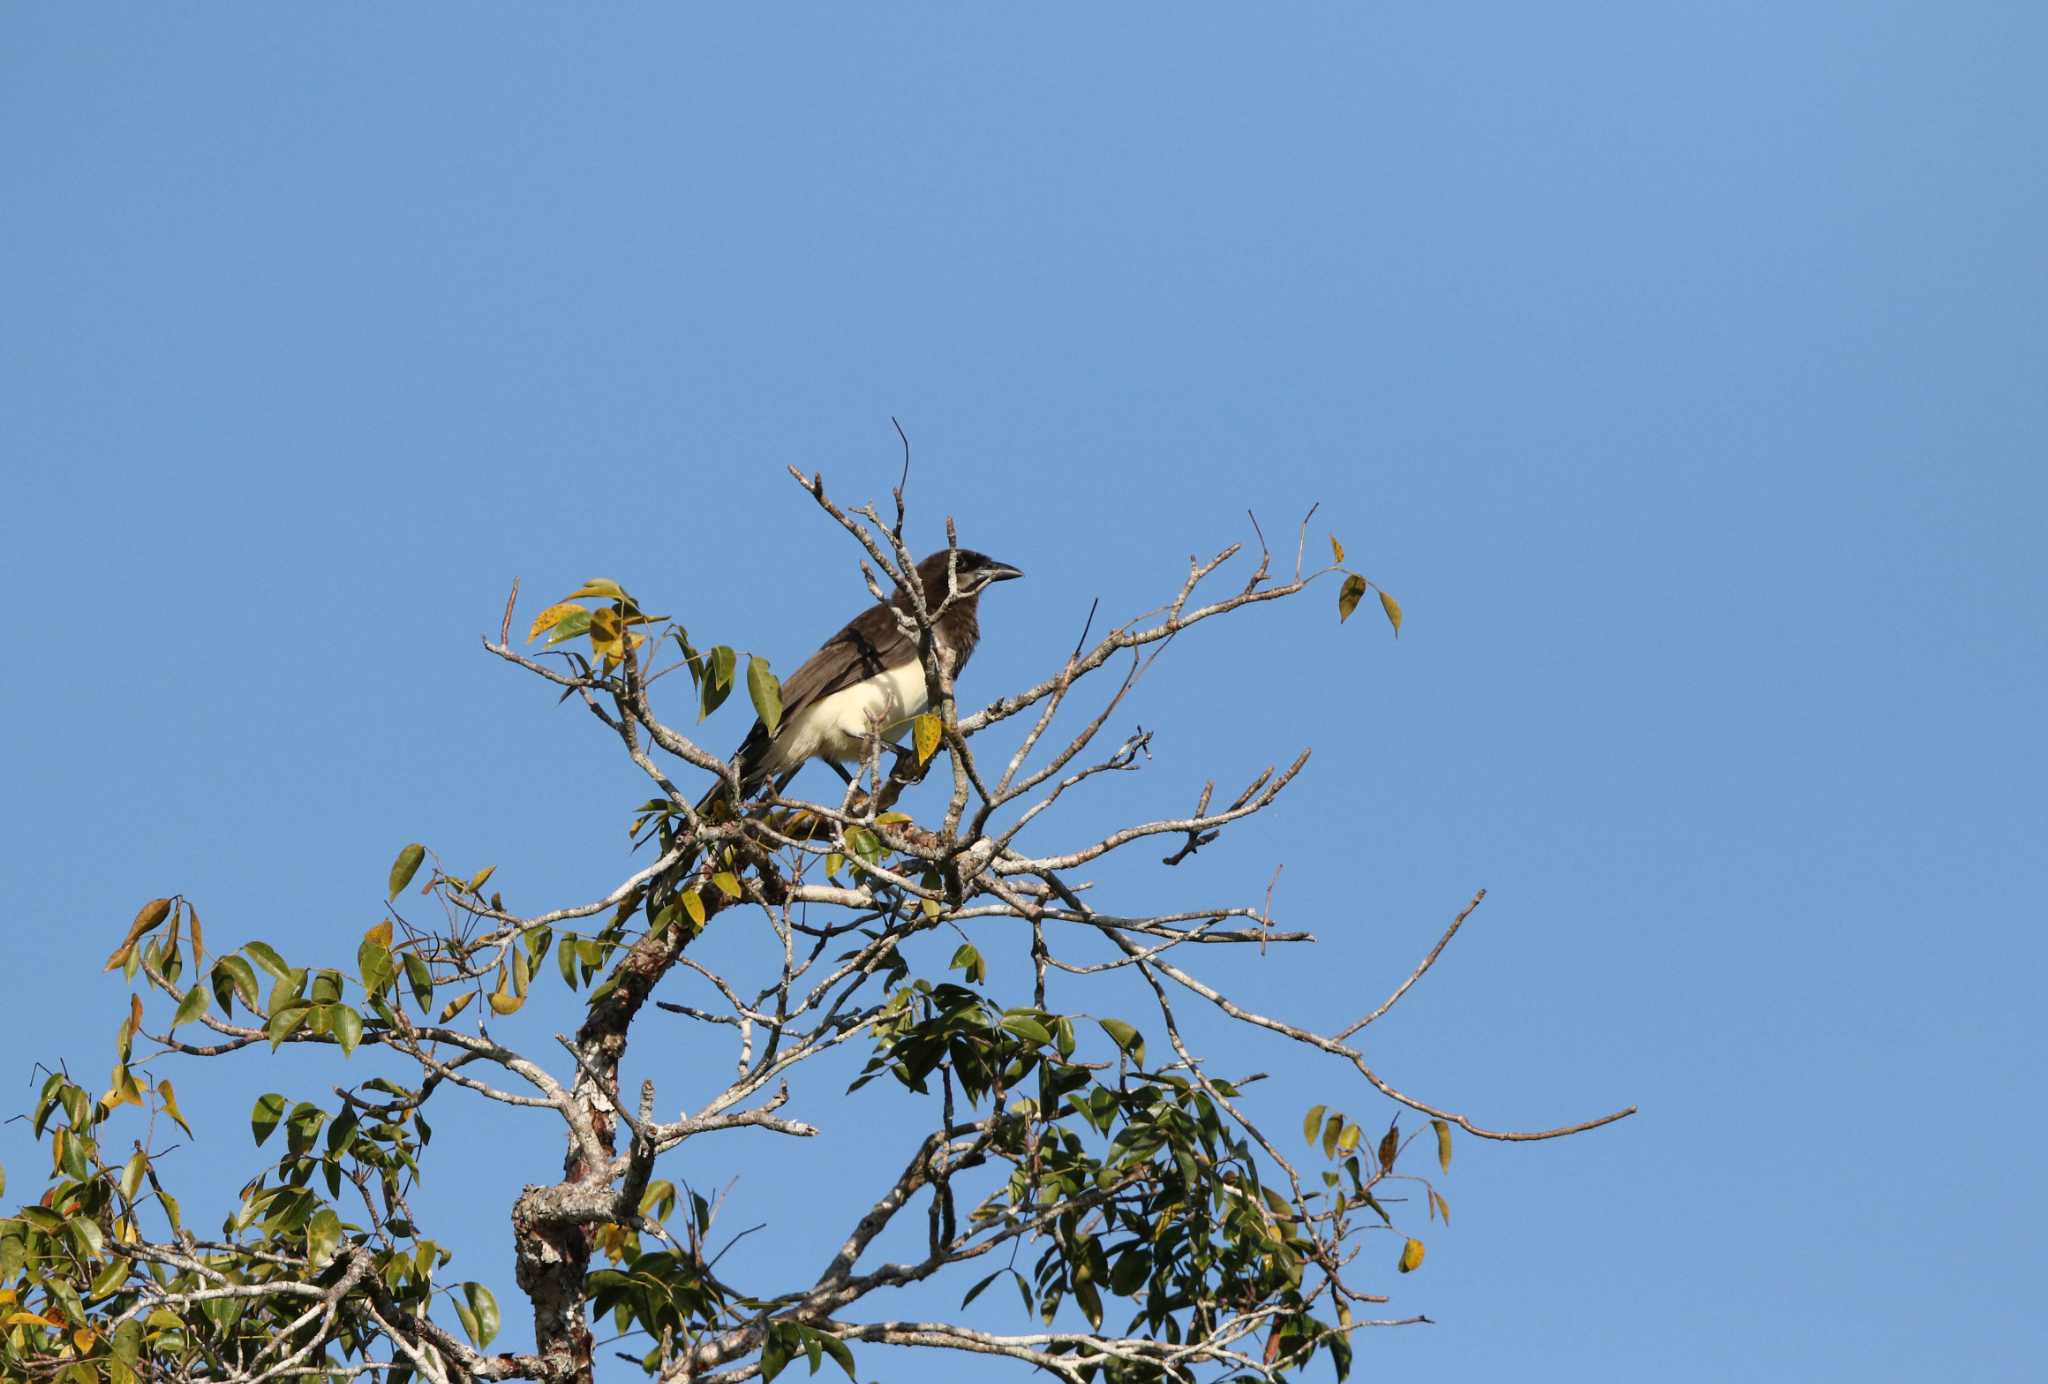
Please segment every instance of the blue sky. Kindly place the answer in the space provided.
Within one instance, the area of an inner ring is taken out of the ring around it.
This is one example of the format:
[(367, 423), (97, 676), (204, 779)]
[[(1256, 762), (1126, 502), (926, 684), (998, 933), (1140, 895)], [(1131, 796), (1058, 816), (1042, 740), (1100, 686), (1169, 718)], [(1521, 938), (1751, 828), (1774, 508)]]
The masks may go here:
[[(1129, 710), (1158, 734), (1153, 762), (1079, 813), (1072, 829), (1164, 806), (1313, 744), (1312, 769), (1278, 808), (1172, 877), (1134, 869), (1116, 887), (1255, 901), (1282, 862), (1276, 910), (1322, 945), (1230, 969), (1248, 996), (1337, 1024), (1390, 990), (1477, 886), (1491, 897), (1370, 1049), (1395, 1083), (1499, 1125), (1546, 1125), (1637, 1102), (1634, 1120), (1549, 1146), (1460, 1146), (1425, 1270), (1387, 1286), (1440, 1323), (1362, 1341), (1361, 1368), (1422, 1367), (1438, 1379), (2022, 1377), (2048, 1343), (2021, 1285), (2040, 1280), (2040, 865), (2048, 325), (2038, 5), (1865, 3), (1021, 7), (11, 6), (0, 17), (0, 449), (9, 479), (0, 551), (17, 637), (1, 672), (10, 958), (0, 1105), (26, 1107), (38, 1059), (101, 1071), (124, 998), (98, 967), (141, 899), (182, 890), (214, 938), (348, 959), (404, 841), (484, 865), (532, 909), (596, 896), (625, 871), (623, 815), (644, 793), (594, 730), (477, 650), (516, 574), (537, 599), (599, 572), (787, 670), (864, 599), (846, 546), (781, 473), (793, 462), (852, 500), (885, 495), (908, 427), (919, 542), (936, 547), (944, 516), (1030, 577), (991, 596), (967, 696), (1021, 687), (1065, 653), (1092, 598), (1122, 616), (1168, 595), (1189, 554), (1316, 516), (1408, 610), (1398, 645), (1371, 618), (1336, 627), (1332, 592), (1177, 642)], [(837, 1106), (830, 1080), (807, 1094), (819, 1146), (704, 1148), (686, 1175), (733, 1191), (763, 1282), (813, 1266), (845, 1203), (901, 1163), (889, 1120)], [(460, 1274), (509, 1283), (508, 1198), (557, 1164), (553, 1132), (483, 1110), (442, 1124), (429, 1184)], [(297, 1058), (176, 1071), (187, 1110), (213, 1121), (177, 1175), (221, 1197), (259, 1164), (241, 1121), (258, 1090), (320, 1091), (340, 1073)], [(1276, 1127), (1319, 1100), (1388, 1118), (1354, 1081), (1247, 1043)], [(863, 1378), (998, 1377), (868, 1352)], [(0, 1127), (13, 1192), (34, 1186), (21, 1126)], [(720, 748), (746, 729), (737, 702), (710, 729)]]

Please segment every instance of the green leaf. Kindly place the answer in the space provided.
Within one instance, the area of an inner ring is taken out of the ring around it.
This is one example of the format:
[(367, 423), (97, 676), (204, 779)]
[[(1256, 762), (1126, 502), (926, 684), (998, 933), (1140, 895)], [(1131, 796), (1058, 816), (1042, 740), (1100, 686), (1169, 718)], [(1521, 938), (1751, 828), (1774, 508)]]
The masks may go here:
[(312, 1216), (307, 1228), (307, 1257), (312, 1268), (319, 1269), (331, 1261), (340, 1244), (342, 1233), (339, 1217), (333, 1209), (324, 1207)]
[(358, 948), (359, 973), (365, 992), (372, 994), (381, 993), (394, 979), (394, 971), (392, 955), (386, 947), (374, 940), (366, 939)]
[(743, 890), (736, 876), (731, 871), (719, 871), (712, 876), (712, 884), (729, 899), (741, 898)]
[(575, 607), (564, 615), (552, 625), (547, 642), (549, 648), (588, 633), (591, 624), (592, 612), (586, 608)]
[(735, 651), (729, 646), (721, 645), (711, 649), (707, 655), (706, 671), (701, 690), (700, 707), (700, 721), (712, 714), (730, 694), (737, 658)]
[(327, 1007), (331, 1029), (345, 1055), (352, 1055), (360, 1042), (364, 1027), (364, 1022), (360, 1013), (346, 1004), (336, 1003)]
[(1305, 1140), (1312, 1144), (1316, 1141), (1317, 1135), (1321, 1128), (1322, 1120), (1327, 1108), (1324, 1104), (1318, 1104), (1310, 1109), (1304, 1121), (1303, 1130)]
[(468, 1309), (473, 1315), (476, 1327), (473, 1337), (479, 1347), (486, 1347), (500, 1330), (500, 1311), (494, 1296), (486, 1286), (475, 1282), (464, 1282), (462, 1289)]
[(389, 873), (387, 902), (393, 901), (411, 882), (424, 859), (425, 849), (421, 843), (411, 843), (403, 848), (392, 865)]
[(407, 952), (403, 962), (409, 984), (416, 1002), (423, 1015), (430, 1012), (435, 991), (435, 987), (430, 968), (425, 961), (416, 955)]
[(265, 1032), (270, 1039), (274, 1052), (288, 1038), (301, 1027), (305, 1025), (313, 1013), (313, 1009), (306, 1001), (298, 1000), (274, 1008), (265, 1026)]
[(280, 980), (288, 978), (293, 970), (275, 950), (262, 941), (253, 941), (246, 944), (242, 949), (271, 975)]
[(1354, 573), (1347, 576), (1340, 587), (1338, 595), (1338, 606), (1341, 623), (1348, 620), (1366, 591), (1368, 584), (1364, 578)]
[(965, 980), (970, 984), (978, 984), (986, 978), (986, 966), (977, 948), (970, 943), (962, 943), (956, 950), (948, 964), (948, 970), (963, 970)]
[(1130, 1056), (1134, 1062), (1142, 1066), (1144, 1061), (1145, 1045), (1141, 1033), (1132, 1025), (1121, 1019), (1098, 1019), (1099, 1026), (1108, 1034), (1121, 1050)]
[(1000, 1019), (1000, 1027), (1035, 1044), (1045, 1044), (1052, 1040), (1052, 1033), (1035, 1019), (1021, 1014), (1009, 1014)]
[(845, 1343), (836, 1336), (821, 1330), (812, 1338), (844, 1371), (850, 1380), (856, 1378), (853, 1355)]
[(782, 708), (780, 684), (766, 661), (757, 656), (749, 655), (747, 678), (749, 694), (757, 714), (764, 728), (770, 736), (774, 735), (781, 720)]
[(205, 1013), (208, 1007), (208, 1000), (205, 983), (195, 982), (182, 1000), (173, 1018), (172, 1025), (174, 1029), (179, 1025), (196, 1020)]
[(260, 1147), (275, 1129), (283, 1117), (287, 1100), (282, 1094), (272, 1092), (259, 1097), (252, 1110), (251, 1124), (256, 1144)]
[(1402, 624), (1402, 612), (1398, 602), (1382, 588), (1379, 592), (1379, 599), (1385, 614), (1392, 627), (1397, 638)]
[(132, 1200), (141, 1184), (147, 1162), (146, 1156), (139, 1149), (125, 1162), (120, 1178), (119, 1184), (123, 1196)]
[(216, 998), (220, 1000), (224, 1012), (229, 1010), (228, 991), (241, 1000), (245, 1008), (253, 1013), (260, 1012), (259, 992), (254, 970), (246, 959), (236, 954), (218, 958), (213, 969)]

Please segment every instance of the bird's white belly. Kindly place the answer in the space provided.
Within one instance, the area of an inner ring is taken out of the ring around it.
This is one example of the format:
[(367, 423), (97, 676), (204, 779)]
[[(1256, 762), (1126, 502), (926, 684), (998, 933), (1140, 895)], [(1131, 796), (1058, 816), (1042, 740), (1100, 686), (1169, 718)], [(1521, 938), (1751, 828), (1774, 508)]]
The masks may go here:
[(858, 760), (864, 755), (867, 736), (878, 733), (884, 741), (894, 739), (928, 704), (923, 666), (913, 662), (831, 694), (806, 709), (778, 740), (783, 742), (783, 757), (792, 764), (815, 755), (842, 761)]

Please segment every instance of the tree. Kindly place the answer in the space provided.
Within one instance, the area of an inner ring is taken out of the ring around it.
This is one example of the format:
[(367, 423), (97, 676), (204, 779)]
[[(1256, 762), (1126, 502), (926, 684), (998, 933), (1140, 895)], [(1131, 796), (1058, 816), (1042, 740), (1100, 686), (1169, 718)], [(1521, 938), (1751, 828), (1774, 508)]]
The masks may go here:
[[(1165, 606), (1089, 640), (1035, 686), (961, 715), (923, 596), (909, 583), (931, 705), (899, 748), (877, 738), (838, 801), (739, 800), (732, 768), (657, 709), (687, 678), (700, 720), (742, 683), (771, 730), (781, 703), (768, 665), (722, 644), (703, 647), (614, 582), (594, 579), (532, 620), (526, 653), (511, 638), (517, 583), (490, 653), (583, 704), (652, 785), (633, 830), (651, 860), (596, 900), (527, 914), (474, 874), (408, 844), (389, 870), (387, 912), (350, 957), (291, 961), (260, 940), (213, 953), (192, 900), (176, 894), (143, 905), (107, 964), (135, 982), (108, 1090), (98, 1096), (60, 1068), (44, 1080), (31, 1117), (53, 1160), (47, 1191), (0, 1222), (0, 1374), (26, 1380), (593, 1379), (597, 1319), (627, 1334), (646, 1373), (667, 1380), (772, 1379), (799, 1355), (846, 1369), (880, 1344), (1010, 1357), (1067, 1381), (1281, 1379), (1322, 1355), (1347, 1374), (1356, 1330), (1426, 1318), (1381, 1316), (1373, 1279), (1422, 1263), (1414, 1189), (1426, 1221), (1449, 1212), (1435, 1179), (1450, 1168), (1454, 1131), (1510, 1142), (1580, 1133), (1633, 1111), (1543, 1131), (1496, 1131), (1392, 1087), (1354, 1042), (1430, 969), (1483, 890), (1384, 1004), (1331, 1034), (1241, 1008), (1189, 955), (1312, 941), (1274, 923), (1269, 905), (1116, 912), (1074, 873), (1136, 846), (1177, 865), (1235, 823), (1273, 807), (1309, 759), (1306, 751), (1219, 804), (1209, 784), (1186, 817), (1137, 822), (1051, 855), (1017, 845), (1023, 824), (1059, 821), (1063, 795), (1083, 781), (1134, 769), (1151, 738), (1139, 730), (1103, 754), (1096, 741), (1141, 674), (1177, 634), (1336, 579), (1341, 620), (1373, 589), (1332, 537), (1333, 563), (1305, 573), (1306, 517), (1289, 577), (1264, 542), (1243, 585), (1199, 598), (1240, 545), (1191, 566)], [(794, 1283), (761, 1283), (710, 1251), (716, 1201), (662, 1176), (664, 1156), (701, 1137), (801, 1138), (848, 1111), (790, 1083), (841, 1050), (867, 1056), (846, 1097), (885, 1081), (927, 1096), (932, 1127), (905, 1141), (900, 1174), (843, 1216), (845, 1242), (820, 1272)], [(559, 1176), (519, 1195), (510, 1214), (534, 1349), (495, 1353), (500, 1295), (480, 1282), (440, 1283), (452, 1255), (413, 1214), (435, 1115), (465, 1098), (531, 1110), (567, 1142)], [(266, 1092), (254, 1102), (252, 1134), (268, 1155), (215, 1235), (195, 1228), (158, 1166), (170, 1123), (190, 1134), (166, 1066), (289, 1044), (332, 1050), (338, 1065), (367, 1045), (402, 1056), (409, 1080), (359, 1079), (326, 1104)], [(1396, 1107), (1383, 1136), (1324, 1104), (1305, 1112), (1307, 1151), (1253, 1121), (1241, 1084), (1197, 1056), (1178, 1008), (1193, 1003), (1346, 1067)], [(621, 1089), (621, 1062), (639, 1027), (664, 1014), (690, 1026), (663, 1051), (739, 1053), (734, 1077), (701, 1108), (660, 1119), (655, 1082)], [(860, 545), (866, 586), (877, 599), (912, 566), (900, 483), (891, 524), (871, 505), (849, 512), (792, 469), (817, 506)], [(1022, 1298), (1024, 1330), (888, 1318), (891, 1292), (945, 1276), (967, 1305), (1001, 1279)], [(519, 1019), (532, 991), (559, 983), (579, 996), (578, 1026), (555, 1047)], [(690, 948), (709, 929), (738, 927), (760, 943), (762, 973), (712, 970)], [(1150, 1012), (1097, 1016), (1071, 1002), (1136, 979)], [(924, 1227), (914, 1258), (882, 1261), (873, 1246), (898, 1219)], [(928, 932), (959, 938), (944, 970), (914, 964), (906, 943)], [(1108, 692), (1072, 732), (1048, 733), (1083, 684)], [(687, 972), (718, 998), (708, 1006), (657, 996), (664, 981)], [(421, 877), (438, 922), (402, 912), (397, 902)], [(680, 766), (711, 777), (710, 804), (676, 781)], [(1004, 724), (1017, 741), (1006, 757), (977, 758)], [(935, 770), (915, 816), (897, 802)], [(121, 1129), (127, 1105), (149, 1115), (146, 1130)], [(1396, 634), (1401, 609), (1378, 592)]]

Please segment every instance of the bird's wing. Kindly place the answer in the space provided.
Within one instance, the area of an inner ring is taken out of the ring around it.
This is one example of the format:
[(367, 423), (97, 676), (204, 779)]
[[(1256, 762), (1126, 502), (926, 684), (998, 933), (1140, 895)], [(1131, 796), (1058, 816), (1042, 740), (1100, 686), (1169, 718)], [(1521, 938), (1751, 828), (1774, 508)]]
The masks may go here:
[[(787, 726), (805, 710), (830, 695), (916, 658), (916, 644), (897, 626), (892, 608), (878, 604), (847, 624), (781, 684), (782, 724)], [(743, 781), (751, 779), (764, 758), (772, 739), (758, 719), (736, 756)]]

